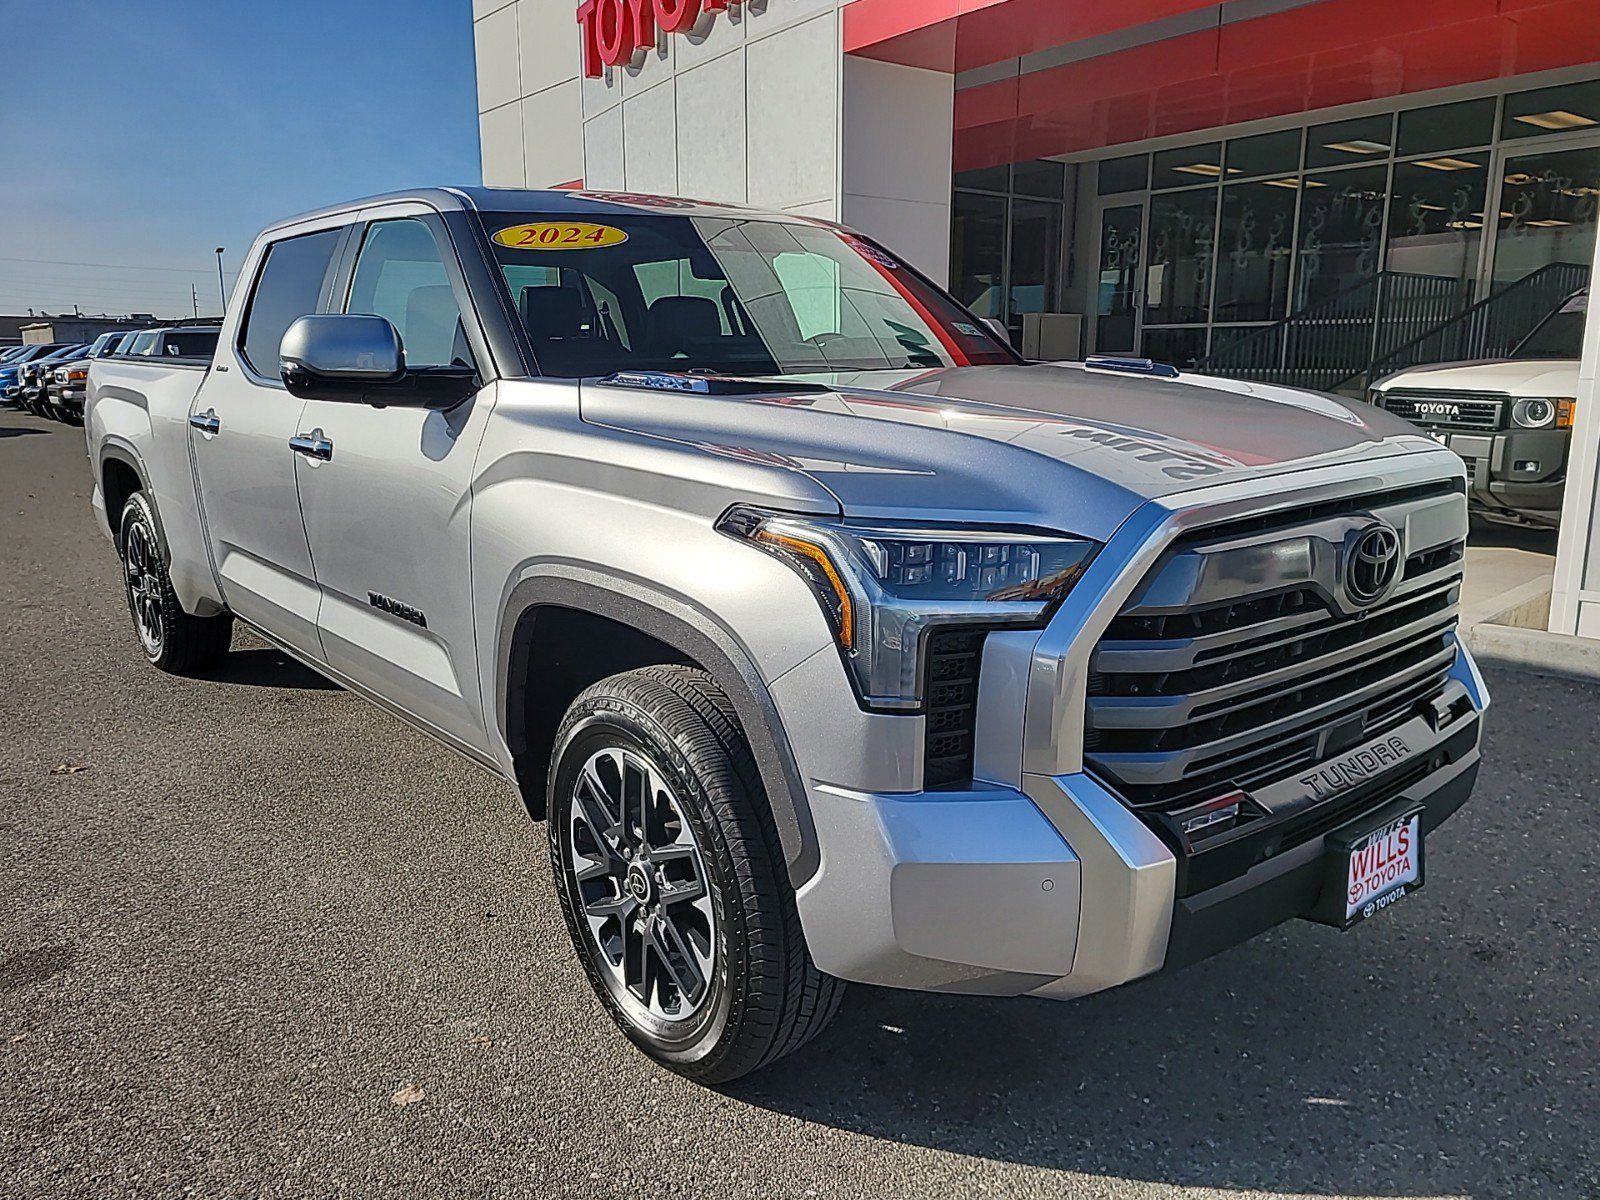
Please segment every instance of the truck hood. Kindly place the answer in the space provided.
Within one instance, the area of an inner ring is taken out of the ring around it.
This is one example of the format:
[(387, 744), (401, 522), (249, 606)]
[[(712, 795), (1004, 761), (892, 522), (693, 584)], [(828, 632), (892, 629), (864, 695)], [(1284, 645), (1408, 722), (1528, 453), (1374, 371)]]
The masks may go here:
[(1580, 361), (1569, 359), (1497, 359), (1456, 362), (1412, 368), (1386, 378), (1377, 385), (1378, 390), (1403, 389), (1437, 389), (1455, 391), (1479, 391), (1521, 397), (1575, 397), (1580, 367)]
[(1409, 424), (1360, 402), (1298, 390), (1187, 375), (1174, 379), (1139, 377), (1067, 364), (813, 374), (761, 380), (761, 391), (727, 396), (668, 392), (585, 381), (580, 406), (584, 420), (694, 444), (713, 453), (800, 470), (829, 490), (851, 516), (1039, 525), (1105, 538), (1138, 505), (1149, 499), (1235, 480), (1438, 449)]

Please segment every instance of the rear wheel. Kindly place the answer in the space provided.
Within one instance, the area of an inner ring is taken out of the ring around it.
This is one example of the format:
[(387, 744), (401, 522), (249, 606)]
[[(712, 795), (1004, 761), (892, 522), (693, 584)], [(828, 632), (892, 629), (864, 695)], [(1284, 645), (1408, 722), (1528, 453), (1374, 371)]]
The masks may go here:
[(550, 851), (569, 931), (597, 996), (623, 1032), (652, 1058), (685, 1075), (708, 1084), (733, 1080), (797, 1049), (825, 1026), (837, 1008), (844, 984), (816, 969), (806, 949), (774, 825), (758, 772), (727, 698), (705, 672), (684, 666), (655, 666), (615, 676), (592, 686), (573, 703), (558, 733), (548, 796)]
[(154, 514), (145, 495), (136, 491), (127, 500), (120, 519), (118, 543), (122, 556), (125, 592), (143, 652), (152, 664), (169, 673), (188, 674), (202, 671), (218, 662), (227, 652), (231, 643), (232, 619), (229, 615), (198, 617), (184, 612), (172, 588)]

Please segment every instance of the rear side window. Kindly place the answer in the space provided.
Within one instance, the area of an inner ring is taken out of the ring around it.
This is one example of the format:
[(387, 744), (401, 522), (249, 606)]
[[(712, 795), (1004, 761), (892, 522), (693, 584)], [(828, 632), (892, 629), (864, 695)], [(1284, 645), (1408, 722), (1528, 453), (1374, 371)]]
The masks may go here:
[(324, 283), (343, 231), (338, 228), (277, 241), (269, 247), (245, 320), (240, 340), (240, 351), (246, 362), (258, 374), (272, 378), (278, 377), (280, 344), (286, 331), (296, 318), (316, 312)]

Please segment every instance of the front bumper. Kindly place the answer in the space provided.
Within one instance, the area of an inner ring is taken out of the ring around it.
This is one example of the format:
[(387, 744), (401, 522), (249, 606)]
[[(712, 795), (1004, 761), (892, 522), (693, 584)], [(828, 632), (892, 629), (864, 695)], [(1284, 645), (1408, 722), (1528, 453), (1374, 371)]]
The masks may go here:
[(1495, 433), (1472, 433), (1437, 430), (1432, 432), (1466, 462), (1470, 501), (1474, 509), (1489, 515), (1516, 517), (1552, 527), (1558, 525), (1571, 437), (1569, 431), (1517, 429)]
[(1403, 799), (1421, 806), (1426, 834), (1462, 806), (1475, 782), (1486, 692), (1465, 648), (1458, 643), (1452, 686), (1471, 703), (1432, 738), (1413, 736), (1413, 754), (1359, 788), (1255, 829), (1254, 865), (1208, 887), (1197, 858), (1184, 858), (1090, 774), (1025, 775), (1022, 788), (984, 787), (969, 791), (871, 795), (828, 786), (812, 789), (811, 805), (819, 830), (826, 830), (822, 869), (797, 893), (811, 951), (819, 968), (849, 980), (921, 990), (1066, 999), (1101, 991), (1161, 970), (1182, 967), (1313, 910), (1322, 896), (1327, 837)]

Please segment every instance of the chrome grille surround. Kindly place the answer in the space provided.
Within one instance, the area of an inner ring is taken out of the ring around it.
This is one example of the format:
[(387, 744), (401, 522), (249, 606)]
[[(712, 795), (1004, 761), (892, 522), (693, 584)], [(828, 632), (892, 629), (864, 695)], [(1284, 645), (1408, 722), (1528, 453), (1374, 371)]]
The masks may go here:
[(1382, 405), (1385, 410), (1423, 428), (1490, 432), (1505, 429), (1510, 398), (1508, 394), (1436, 389), (1394, 389), (1383, 393)]
[[(1231, 792), (1266, 787), (1354, 742), (1400, 724), (1443, 688), (1457, 652), (1454, 638), (1467, 519), (1461, 480), (1449, 478), (1343, 496), (1189, 529), (1169, 543), (1118, 610), (1091, 652), (1085, 684), (1084, 762), (1135, 809), (1171, 813)], [(1403, 569), (1385, 597), (1368, 608), (1353, 601), (1344, 577), (1345, 551), (1352, 534), (1377, 521), (1401, 531)]]

